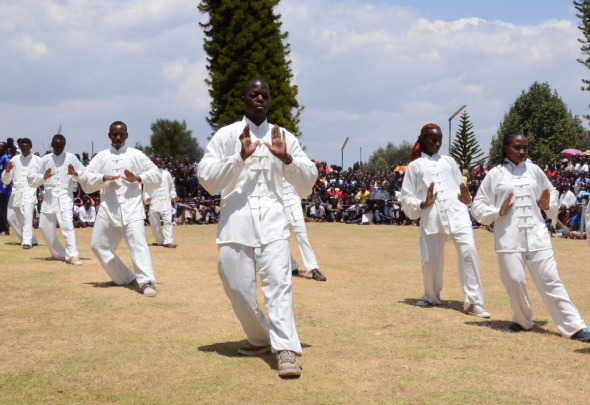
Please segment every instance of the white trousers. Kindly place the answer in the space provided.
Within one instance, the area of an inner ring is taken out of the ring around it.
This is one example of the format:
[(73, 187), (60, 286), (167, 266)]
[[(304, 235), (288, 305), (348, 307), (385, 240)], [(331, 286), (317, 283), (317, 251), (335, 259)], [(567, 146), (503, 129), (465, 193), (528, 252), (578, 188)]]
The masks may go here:
[(465, 227), (450, 235), (441, 234), (425, 235), (421, 236), (420, 241), (419, 253), (421, 260), (425, 295), (422, 298), (436, 305), (441, 304), (440, 293), (443, 287), (444, 257), (445, 243), (448, 237), (453, 240), (457, 253), (459, 278), (465, 295), (464, 304), (465, 309), (472, 304), (484, 305), (484, 300), (480, 277), (476, 248), (471, 227)]
[[(308, 273), (315, 269), (319, 269), (318, 263), (310, 244), (303, 215), (299, 219), (295, 219), (291, 213), (287, 212), (290, 208), (285, 209), (289, 225), (296, 238), (306, 271)], [(297, 269), (300, 267), (291, 254), (290, 256), (291, 265), (292, 269)]]
[[(107, 221), (99, 216), (96, 220), (92, 235), (91, 244), (91, 248), (99, 261), (112, 280), (118, 285), (127, 285), (136, 280), (141, 289), (146, 283), (150, 283), (156, 288), (156, 283), (149, 250), (145, 237), (144, 222), (143, 220), (134, 221), (121, 227), (112, 225)], [(133, 265), (134, 272), (127, 267), (115, 253), (122, 239), (124, 239), (129, 248)]]
[(8, 207), (7, 218), (8, 221), (22, 245), (26, 244), (31, 245), (39, 243), (33, 234), (33, 224), (34, 204), (26, 204), (15, 207)]
[[(218, 272), (223, 282), (225, 291), (242, 326), (250, 344), (257, 346), (271, 346), (273, 352), (288, 350), (301, 354), (303, 353), (295, 325), (292, 307), (292, 288), (291, 269), (289, 261), (289, 245), (288, 240), (277, 240), (258, 248), (254, 248), (237, 244), (225, 244), (219, 246)], [(268, 320), (259, 308), (256, 296), (256, 270), (257, 266), (268, 316)]]
[[(52, 257), (55, 259), (68, 259), (74, 257), (78, 257), (78, 253), (76, 245), (75, 233), (73, 223), (73, 210), (69, 209), (56, 213), (45, 213), (41, 212), (39, 222), (39, 227)], [(56, 232), (56, 222), (59, 223), (60, 230), (64, 236), (66, 245), (65, 249), (58, 240)]]
[[(173, 244), (173, 234), (172, 215), (171, 211), (159, 212), (151, 211), (150, 209), (149, 215), (150, 227), (156, 243), (160, 245), (167, 244)], [(160, 222), (164, 223), (161, 226)]]
[(564, 286), (559, 277), (552, 249), (522, 253), (498, 253), (498, 259), (501, 279), (508, 293), (512, 310), (514, 315), (512, 320), (526, 329), (531, 329), (533, 325), (533, 315), (527, 291), (525, 277), (525, 265), (527, 266), (534, 282), (547, 309), (562, 335), (569, 338), (581, 329), (587, 326), (581, 318), (579, 312), (571, 301)]

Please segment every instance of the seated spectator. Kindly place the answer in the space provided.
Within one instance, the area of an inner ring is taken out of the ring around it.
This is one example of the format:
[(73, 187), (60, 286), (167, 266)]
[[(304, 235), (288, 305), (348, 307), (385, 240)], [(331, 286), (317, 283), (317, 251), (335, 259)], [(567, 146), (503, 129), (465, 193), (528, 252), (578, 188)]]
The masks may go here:
[(325, 219), (325, 211), (324, 207), (321, 206), (320, 201), (316, 200), (309, 210), (309, 218), (316, 222), (323, 222)]
[(75, 217), (74, 224), (76, 228), (80, 228), (93, 227), (96, 219), (96, 210), (89, 196), (85, 196), (83, 200), (83, 205), (77, 208), (77, 212), (75, 213)]

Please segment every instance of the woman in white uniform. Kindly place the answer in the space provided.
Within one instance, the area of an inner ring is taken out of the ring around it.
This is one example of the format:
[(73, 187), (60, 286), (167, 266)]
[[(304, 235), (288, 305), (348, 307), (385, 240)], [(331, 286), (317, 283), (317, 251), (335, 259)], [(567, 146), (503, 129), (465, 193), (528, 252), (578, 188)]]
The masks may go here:
[(423, 127), (410, 157), (411, 161), (402, 184), (401, 203), (406, 216), (413, 220), (420, 218), (420, 236), (419, 253), (421, 261), (424, 284), (424, 296), (415, 304), (424, 307), (441, 304), (440, 295), (443, 285), (444, 257), (444, 246), (447, 239), (452, 239), (456, 247), (459, 264), (459, 276), (464, 292), (464, 309), (467, 314), (487, 318), (491, 316), (483, 307), (484, 300), (479, 271), (477, 254), (473, 236), (472, 225), (467, 207), (471, 202), (471, 197), (458, 166), (452, 158), (438, 153), (442, 143), (442, 132), (437, 124), (428, 124)]
[(495, 247), (497, 252), (501, 279), (507, 290), (514, 315), (510, 330), (517, 332), (531, 329), (533, 325), (532, 310), (526, 287), (524, 267), (527, 266), (543, 301), (562, 335), (583, 341), (590, 341), (590, 333), (570, 299), (559, 277), (550, 239), (541, 211), (544, 210), (548, 218), (554, 218), (558, 211), (558, 193), (541, 169), (527, 160), (528, 150), (528, 142), (526, 137), (521, 131), (513, 131), (506, 134), (503, 141), (503, 152), (500, 164), (488, 172), (482, 183), (472, 205), (471, 213), (476, 220), (485, 225), (494, 224)]

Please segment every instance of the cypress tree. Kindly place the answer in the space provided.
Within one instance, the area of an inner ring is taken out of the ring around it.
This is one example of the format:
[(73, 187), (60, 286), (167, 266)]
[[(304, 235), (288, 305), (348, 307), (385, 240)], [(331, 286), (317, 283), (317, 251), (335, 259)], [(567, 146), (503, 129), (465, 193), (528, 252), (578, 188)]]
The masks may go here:
[(207, 54), (209, 76), (205, 81), (209, 88), (209, 94), (212, 99), (210, 112), (207, 121), (214, 132), (220, 128), (241, 119), (244, 111), (241, 99), (243, 86), (252, 78), (261, 78), (267, 82), (271, 90), (271, 103), (268, 115), (268, 122), (282, 126), (297, 136), (301, 135), (298, 126), (303, 108), (296, 99), (298, 91), (297, 86), (292, 83), (293, 76), (288, 58), (290, 54), (289, 44), (285, 42), (288, 32), (281, 33), (280, 15), (274, 13), (274, 9), (280, 0), (201, 0), (198, 7), (200, 12), (209, 14), (209, 21), (200, 24), (205, 33), (204, 49)]

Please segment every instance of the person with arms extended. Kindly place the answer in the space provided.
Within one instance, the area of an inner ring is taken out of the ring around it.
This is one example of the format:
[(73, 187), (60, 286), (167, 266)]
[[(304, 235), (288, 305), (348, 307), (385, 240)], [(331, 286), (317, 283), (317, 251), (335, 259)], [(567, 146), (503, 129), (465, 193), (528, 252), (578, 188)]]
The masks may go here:
[(160, 157), (155, 157), (153, 161), (160, 171), (162, 176), (162, 183), (157, 187), (153, 187), (145, 185), (143, 193), (145, 203), (149, 205), (149, 219), (151, 230), (155, 240), (155, 245), (162, 246), (169, 248), (176, 248), (173, 239), (172, 208), (171, 201), (177, 202), (179, 198), (176, 193), (174, 182), (170, 173), (166, 170), (162, 170), (164, 160)]
[[(294, 135), (276, 125), (268, 124), (267, 113), (270, 103), (270, 87), (263, 79), (252, 79), (243, 88), (242, 102), (245, 108), (245, 117), (240, 121), (219, 129), (209, 143), (199, 166), (198, 175), (200, 184), (212, 195), (221, 192), (220, 215), (216, 241), (219, 246), (218, 271), (235, 313), (242, 325), (249, 342), (239, 349), (238, 353), (246, 355), (258, 355), (270, 351), (277, 353), (278, 369), (280, 377), (299, 377), (302, 371), (297, 361), (297, 355), (303, 353), (296, 329), (292, 307), (292, 278), (290, 262), (289, 235), (283, 200), (283, 177), (294, 187), (299, 195), (307, 194), (315, 182), (318, 174), (315, 165), (304, 153)], [(268, 314), (268, 320), (259, 308), (256, 296), (256, 270), (259, 276)]]
[(451, 157), (438, 154), (442, 141), (442, 132), (438, 125), (430, 123), (424, 126), (412, 151), (409, 165), (402, 184), (401, 203), (406, 216), (413, 220), (420, 218), (420, 231), (419, 254), (421, 260), (424, 286), (424, 296), (415, 304), (424, 307), (441, 304), (440, 295), (443, 286), (444, 254), (445, 241), (449, 238), (454, 242), (459, 262), (458, 271), (464, 294), (464, 309), (467, 314), (489, 319), (490, 315), (483, 307), (484, 300), (480, 277), (477, 254), (473, 234), (472, 225), (467, 207), (471, 202), (471, 196), (457, 164)]
[[(56, 260), (63, 260), (67, 263), (79, 266), (83, 264), (78, 257), (73, 219), (74, 199), (74, 191), (78, 178), (69, 173), (68, 166), (73, 166), (77, 172), (81, 173), (84, 167), (73, 153), (65, 152), (66, 139), (62, 134), (56, 134), (52, 139), (51, 145), (54, 152), (42, 157), (35, 169), (28, 172), (27, 179), (30, 187), (37, 188), (44, 184), (44, 197), (40, 213), (39, 228), (50, 252), (52, 258)], [(58, 224), (65, 240), (66, 248), (63, 247), (57, 237), (57, 231), (56, 224)]]
[[(144, 223), (145, 213), (142, 196), (142, 184), (152, 187), (158, 187), (162, 178), (160, 171), (145, 154), (138, 150), (125, 145), (128, 135), (126, 123), (115, 121), (109, 127), (108, 135), (112, 143), (111, 147), (98, 153), (91, 161), (79, 178), (84, 191), (89, 194), (100, 189), (100, 204), (91, 239), (91, 249), (105, 270), (117, 286), (136, 283), (145, 296), (152, 297), (157, 295), (157, 287), (148, 246), (145, 237)], [(116, 254), (116, 250), (122, 239), (126, 241), (129, 248), (134, 271), (130, 270)], [(76, 174), (73, 166), (69, 166), (71, 173)]]
[(552, 219), (558, 215), (558, 193), (542, 170), (527, 159), (528, 151), (528, 140), (521, 131), (511, 131), (504, 136), (501, 159), (498, 165), (490, 170), (482, 182), (471, 208), (471, 213), (476, 220), (485, 226), (494, 223), (495, 248), (497, 253), (501, 279), (508, 293), (513, 314), (513, 322), (509, 329), (515, 332), (530, 330), (533, 326), (533, 314), (526, 286), (525, 269), (526, 265), (545, 305), (562, 335), (576, 340), (590, 341), (590, 333), (576, 308), (571, 301), (564, 286), (559, 277), (550, 239), (541, 211), (544, 210), (548, 218)]
[(38, 244), (36, 239), (33, 234), (33, 222), (34, 208), (37, 201), (37, 189), (29, 186), (27, 176), (30, 170), (36, 171), (41, 158), (31, 153), (32, 141), (28, 138), (19, 138), (17, 142), (22, 153), (13, 157), (7, 165), (6, 169), (2, 174), (2, 184), (10, 184), (12, 181), (12, 191), (8, 205), (8, 220), (10, 224), (22, 245), (23, 249), (30, 249)]

